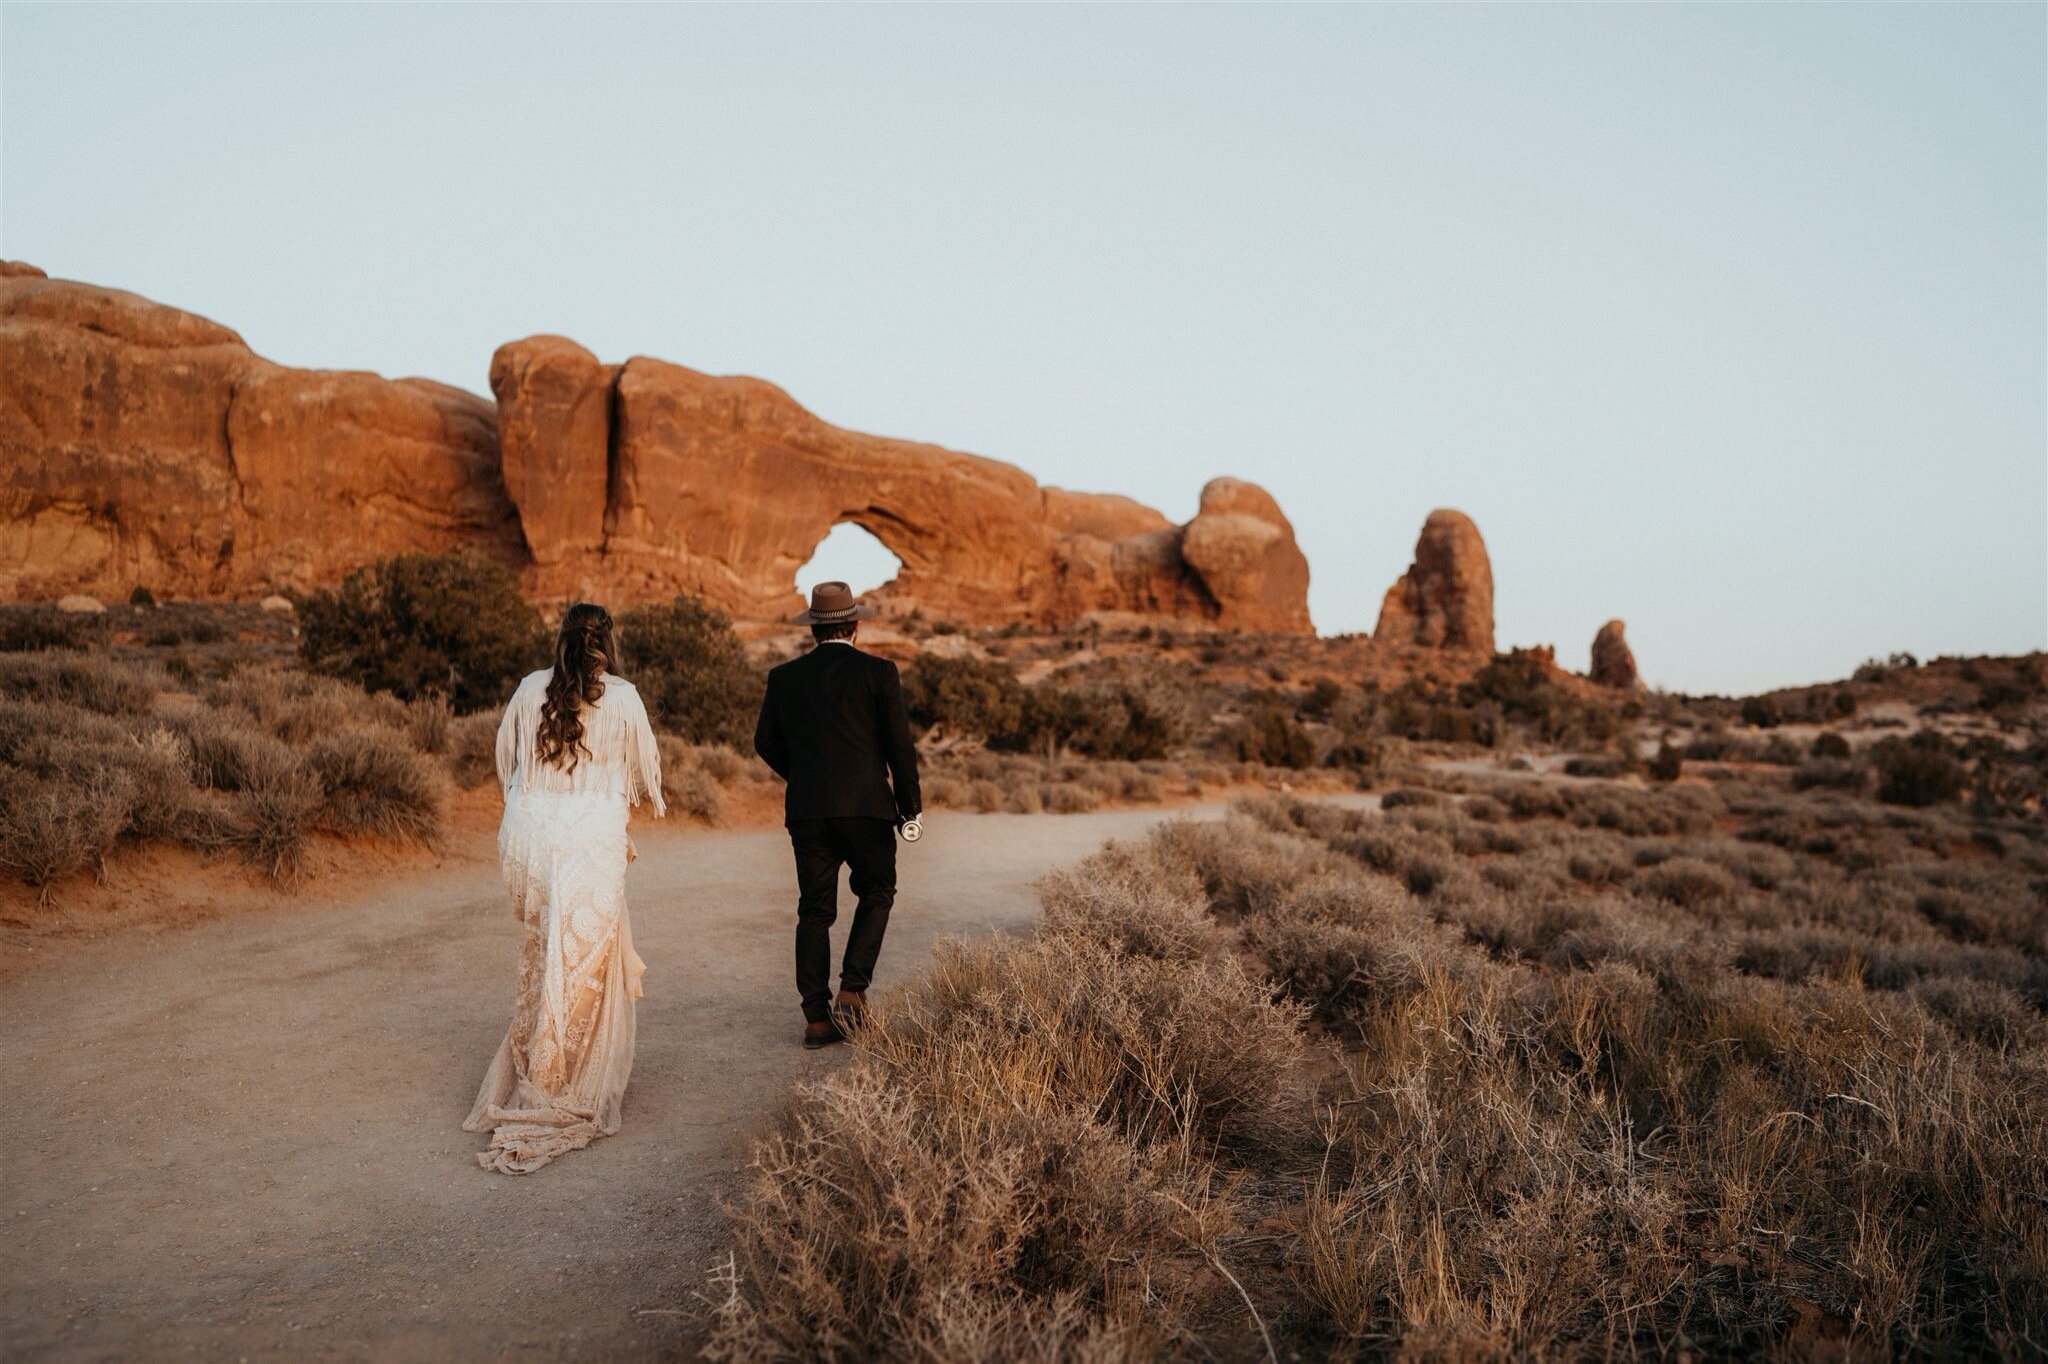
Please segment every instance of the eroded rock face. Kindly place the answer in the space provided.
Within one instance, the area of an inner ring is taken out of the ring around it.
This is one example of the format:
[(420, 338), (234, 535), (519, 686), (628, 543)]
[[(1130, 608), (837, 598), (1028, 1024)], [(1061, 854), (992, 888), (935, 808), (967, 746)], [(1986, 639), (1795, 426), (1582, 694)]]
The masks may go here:
[(1591, 647), (1590, 680), (1599, 685), (1619, 689), (1635, 689), (1640, 683), (1633, 654), (1625, 638), (1625, 623), (1617, 618), (1606, 622), (1597, 632)]
[(1292, 526), (1272, 497), (1257, 485), (1232, 478), (1217, 478), (1204, 487), (1197, 516), (1186, 525), (1180, 544), (1181, 556), (1217, 606), (1217, 624), (1250, 629), (1307, 632), (1312, 629), (1306, 607), (1308, 565), (1295, 541)]
[(516, 546), (517, 524), (498, 475), (494, 413), (489, 402), (444, 385), (358, 373), (297, 370), (263, 361), (225, 326), (135, 296), (13, 269), (0, 274), (0, 596), (52, 596), (77, 588), (124, 593), (136, 583), (183, 595), (212, 596), (332, 581), (353, 566), (394, 552), (475, 546), (501, 554)]
[[(818, 419), (782, 390), (759, 379), (710, 375), (659, 360), (636, 357), (618, 367), (613, 383), (602, 555), (567, 556), (536, 574), (542, 593), (597, 592), (628, 599), (692, 591), (750, 618), (780, 617), (799, 608), (793, 578), (834, 526), (849, 522), (869, 531), (903, 563), (886, 596), (975, 623), (1061, 623), (1096, 611), (1188, 616), (1246, 630), (1307, 631), (1306, 564), (1276, 503), (1255, 485), (1220, 479), (1206, 489), (1198, 516), (1184, 528), (1128, 498), (1044, 487), (1013, 465), (940, 447), (848, 431)], [(574, 466), (592, 495), (599, 486), (594, 461)], [(501, 421), (508, 453), (507, 484), (513, 487), (510, 428)]]
[(543, 334), (500, 346), (491, 363), (490, 384), (497, 403), (497, 427), (505, 488), (518, 511), (526, 543), (537, 565), (552, 566), (571, 556), (603, 548), (609, 474), (610, 409), (615, 371), (572, 340)]
[(1386, 593), (1373, 639), (1391, 645), (1477, 650), (1490, 654), (1494, 649), (1493, 586), (1488, 552), (1476, 526), (1466, 514), (1447, 508), (1431, 512), (1419, 537), (1411, 567)]
[(47, 597), (78, 589), (124, 593), (136, 583), (187, 596), (247, 595), (334, 582), (351, 568), (400, 551), (480, 550), (520, 569), (536, 596), (602, 595), (620, 605), (690, 590), (743, 617), (781, 616), (797, 607), (793, 576), (837, 523), (868, 529), (904, 563), (888, 597), (976, 623), (1061, 623), (1096, 611), (1173, 615), (1244, 630), (1307, 631), (1307, 568), (1286, 518), (1264, 490), (1230, 478), (1212, 481), (1186, 527), (1126, 498), (1046, 489), (1017, 467), (935, 446), (850, 432), (820, 420), (775, 386), (756, 379), (716, 377), (645, 357), (610, 366), (565, 337), (537, 336), (499, 348), (490, 371), (497, 402), (429, 381), (288, 368), (261, 359), (227, 327), (129, 294), (44, 277), (32, 267), (0, 263), (0, 598)]

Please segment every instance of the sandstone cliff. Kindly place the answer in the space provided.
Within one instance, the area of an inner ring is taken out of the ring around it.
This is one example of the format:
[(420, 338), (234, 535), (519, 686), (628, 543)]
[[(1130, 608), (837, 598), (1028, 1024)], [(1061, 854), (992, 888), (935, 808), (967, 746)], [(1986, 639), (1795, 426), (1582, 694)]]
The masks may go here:
[(503, 556), (519, 553), (517, 522), (499, 479), (493, 406), (471, 394), (421, 380), (389, 381), (371, 374), (290, 369), (261, 359), (225, 326), (127, 294), (15, 270), (0, 272), (0, 596), (51, 596), (73, 588), (123, 592), (135, 582), (178, 594), (216, 595), (327, 581), (367, 559), (404, 549), (445, 550), (467, 545)]
[(1017, 467), (939, 447), (840, 430), (759, 379), (715, 377), (649, 358), (608, 365), (565, 337), (537, 336), (499, 348), (489, 371), (496, 403), (439, 383), (275, 366), (217, 323), (125, 293), (45, 278), (33, 267), (0, 263), (0, 599), (53, 596), (75, 588), (120, 595), (134, 585), (190, 596), (247, 595), (332, 582), (354, 566), (398, 551), (473, 548), (518, 568), (536, 596), (600, 593), (621, 604), (690, 589), (745, 617), (795, 609), (794, 574), (835, 524), (851, 521), (874, 533), (905, 565), (888, 597), (973, 622), (1064, 622), (1095, 611), (1187, 617), (1231, 629), (1308, 632), (1307, 567), (1287, 519), (1263, 489), (1228, 478), (1212, 481), (1185, 527), (1125, 498), (1044, 488)]

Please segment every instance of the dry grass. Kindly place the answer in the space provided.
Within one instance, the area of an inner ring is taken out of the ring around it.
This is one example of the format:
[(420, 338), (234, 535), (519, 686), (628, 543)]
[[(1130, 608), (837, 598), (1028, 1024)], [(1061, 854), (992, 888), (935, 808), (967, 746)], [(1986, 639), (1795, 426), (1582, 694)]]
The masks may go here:
[(1301, 1091), (1299, 1011), (1278, 1003), (1230, 958), (1201, 951), (1197, 920), (1189, 918), (1190, 935), (1132, 952), (1129, 938), (1104, 943), (1073, 921), (1031, 939), (948, 946), (916, 994), (864, 1037), (864, 1058), (797, 1091), (758, 1152), (738, 1214), (739, 1233), (709, 1352), (714, 1358), (1126, 1358), (1184, 1349), (1201, 1338), (1258, 1338), (1220, 1250), (1244, 1212), (1215, 1161), (1307, 1147), (1314, 1137)]
[[(181, 653), (151, 652), (106, 642), (107, 631), (66, 631), (70, 617), (19, 610), (0, 611), (25, 651), (0, 654), (0, 870), (49, 894), (64, 877), (95, 870), (123, 843), (171, 842), (207, 853), (234, 850), (283, 884), (296, 879), (317, 837), (377, 837), (436, 847), (447, 824), (451, 788), (473, 789), (495, 780), (496, 713), (457, 716), (438, 694), (405, 701), (302, 670), (275, 650), (237, 653), (231, 636), (275, 624), (229, 610), (119, 607), (145, 642), (155, 633), (218, 644), (203, 671)], [(766, 785), (765, 769), (731, 749), (663, 738), (665, 798), (684, 815), (711, 824), (724, 820), (730, 794)]]
[(97, 868), (122, 841), (176, 843), (205, 852), (234, 848), (283, 883), (296, 877), (314, 834), (371, 835), (432, 845), (445, 825), (448, 783), (444, 764), (417, 746), (437, 728), (432, 712), (280, 668), (248, 668), (185, 693), (150, 663), (110, 652), (51, 652), (0, 656), (0, 867), (48, 894), (62, 877)]
[[(1111, 804), (1144, 805), (1250, 783), (1303, 783), (1302, 773), (1248, 763), (1221, 763), (1195, 759), (1103, 760), (971, 749), (936, 752), (923, 758), (920, 776), (927, 808), (1016, 813), (1083, 813)], [(1329, 790), (1350, 784), (1333, 773), (1313, 778)]]
[(713, 1355), (723, 1358), (1262, 1357), (1520, 1358), (1605, 1356), (2039, 1358), (2048, 1339), (2048, 851), (2037, 826), (1890, 809), (1832, 792), (1479, 781), (1404, 799), (1383, 815), (1262, 796), (1216, 824), (1175, 823), (1045, 880), (1038, 936), (956, 947), (869, 1033), (852, 1065), (800, 1089), (762, 1149), (733, 1212), (733, 1255), (713, 1317)]

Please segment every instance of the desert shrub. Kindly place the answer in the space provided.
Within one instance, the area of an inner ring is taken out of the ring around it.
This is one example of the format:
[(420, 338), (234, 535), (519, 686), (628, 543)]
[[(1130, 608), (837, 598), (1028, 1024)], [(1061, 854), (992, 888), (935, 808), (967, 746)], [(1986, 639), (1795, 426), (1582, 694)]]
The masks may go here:
[(123, 661), (104, 653), (52, 651), (0, 658), (0, 697), (25, 697), (113, 716), (140, 715), (150, 710), (162, 679), (151, 667)]
[(1863, 789), (1868, 783), (1868, 772), (1862, 765), (1851, 760), (1836, 758), (1815, 758), (1802, 763), (1792, 773), (1792, 784), (1795, 790), (1828, 789), (1856, 792)]
[(1564, 768), (1566, 775), (1575, 777), (1609, 779), (1627, 775), (1633, 768), (1629, 759), (1618, 755), (1597, 754), (1574, 756), (1568, 759)]
[(861, 1034), (864, 1057), (799, 1091), (760, 1146), (735, 1211), (733, 1252), (707, 1353), (715, 1359), (806, 1358), (829, 1352), (864, 1358), (1152, 1357), (1184, 1347), (1228, 1312), (1233, 1334), (1258, 1339), (1227, 1279), (1204, 1268), (1224, 1264), (1218, 1240), (1234, 1220), (1231, 1192), (1182, 1153), (1207, 1152), (1227, 1160), (1260, 1150), (1306, 1148), (1308, 1111), (1298, 1081), (1299, 1016), (1228, 962), (1145, 955), (1075, 924), (1030, 939), (942, 945), (931, 970), (903, 1003)]
[(1683, 767), (1683, 755), (1681, 750), (1667, 742), (1662, 742), (1648, 767), (1649, 774), (1655, 781), (1668, 782), (1676, 780), (1681, 774)]
[(715, 746), (691, 745), (665, 733), (657, 736), (662, 768), (661, 776), (664, 801), (671, 814), (715, 825), (722, 821), (725, 810), (725, 796), (718, 779), (706, 759), (710, 754), (729, 754), (730, 750)]
[[(205, 688), (205, 698), (211, 707), (226, 713), (242, 712), (273, 737), (298, 748), (316, 739), (352, 729), (383, 729), (403, 733), (412, 729), (412, 706), (387, 693), (371, 693), (342, 680), (275, 666), (244, 668)], [(438, 693), (426, 693), (411, 704), (432, 707)]]
[(1104, 803), (1105, 797), (1101, 792), (1078, 783), (1063, 781), (1047, 785), (1042, 792), (1046, 809), (1059, 814), (1081, 813), (1098, 808)]
[(463, 790), (474, 789), (496, 778), (495, 742), (500, 716), (487, 712), (453, 718), (448, 727), (444, 756), (452, 779)]
[[(929, 1340), (968, 1341), (975, 1355), (1261, 1357), (1297, 1358), (1567, 1358), (1691, 1351), (1708, 1357), (2025, 1357), (2048, 1332), (2048, 1286), (2039, 1252), (2048, 1223), (2048, 1075), (2039, 1060), (2048, 1038), (2048, 858), (2037, 827), (2013, 821), (1987, 842), (1960, 811), (1888, 810), (1853, 798), (1764, 787), (1560, 788), (1517, 809), (1515, 783), (1471, 783), (1513, 821), (1419, 803), (1379, 814), (1266, 795), (1239, 800), (1223, 823), (1173, 822), (1044, 882), (1049, 920), (1037, 939), (949, 959), (853, 1073), (920, 1117), (884, 1139), (833, 1128), (797, 1159), (768, 1162), (744, 1204), (722, 1338), (726, 1357), (911, 1354)], [(1181, 1222), (1144, 1223), (1102, 1203), (1086, 1275), (986, 1240), (1030, 1196), (1068, 1209), (1071, 1164), (1024, 1157), (1031, 1182), (981, 1202), (988, 1146), (955, 1144), (914, 1172), (894, 1153), (976, 1129), (969, 1114), (1085, 1113), (1132, 1164), (1089, 1164), (1090, 1188), (1170, 1189), (1179, 1208), (1243, 1228), (1211, 1241)], [(1246, 1009), (1218, 964), (1256, 961), (1268, 989), (1325, 1025), (1289, 1041)], [(942, 1257), (913, 1232), (980, 1209), (945, 1293), (911, 1278)], [(1224, 1313), (1232, 1297), (1180, 1296), (1201, 1263), (1229, 1266), (1262, 1331)], [(1319, 1140), (1304, 1147), (1282, 1076), (1322, 1073)], [(1415, 899), (1403, 884), (1425, 863), (1448, 885), (1500, 868), (1480, 895)], [(1219, 1067), (1212, 1021), (1255, 1047), (1259, 1066)], [(1201, 1075), (1240, 1107), (1235, 1123), (1200, 1109)], [(1197, 1023), (1173, 1002), (1188, 992), (1222, 1001), (1221, 1017)], [(876, 1293), (887, 1309), (847, 1324), (853, 1286)], [(1130, 1015), (1188, 1034), (1158, 1051)], [(1603, 869), (1585, 882), (1558, 882), (1572, 863)], [(1028, 1333), (992, 1343), (986, 1324)]]
[(1162, 864), (1152, 845), (1112, 842), (1074, 867), (1048, 874), (1037, 885), (1047, 931), (1115, 945), (1126, 951), (1163, 960), (1198, 961), (1214, 952), (1221, 939), (1207, 913), (1207, 901), (1200, 882), (1188, 867)]
[(37, 652), (52, 650), (81, 650), (100, 640), (105, 635), (105, 620), (103, 616), (64, 612), (49, 604), (0, 605), (0, 653)]
[(749, 744), (765, 687), (762, 675), (747, 659), (729, 616), (685, 593), (664, 604), (630, 608), (618, 616), (621, 649), (655, 726), (689, 742), (744, 746)]
[(926, 808), (945, 809), (966, 809), (969, 804), (970, 783), (963, 779), (944, 773), (935, 773), (921, 776), (920, 787)]
[(1819, 759), (1845, 759), (1851, 756), (1851, 746), (1844, 736), (1834, 730), (1826, 730), (1816, 735), (1809, 748), (1809, 756)]
[(45, 777), (0, 763), (0, 868), (36, 887), (47, 900), (53, 881), (74, 872), (99, 866), (124, 829), (133, 797), (133, 782), (125, 772), (104, 768), (80, 782), (62, 776)]
[(1768, 695), (1746, 697), (1741, 703), (1740, 712), (1743, 723), (1758, 728), (1774, 728), (1783, 722), (1782, 711), (1776, 699)]
[(319, 777), (297, 762), (264, 762), (248, 773), (239, 799), (237, 827), (233, 838), (250, 860), (258, 864), (277, 882), (289, 884), (300, 874), (311, 836), (318, 824), (325, 795)]
[(1065, 751), (1096, 759), (1144, 760), (1165, 757), (1186, 740), (1191, 725), (1184, 700), (1173, 695), (1164, 684), (1151, 678), (1125, 679), (1069, 685), (1044, 683), (1027, 691), (1016, 731), (991, 737), (992, 747), (1052, 754)]
[(317, 781), (321, 794), (314, 821), (319, 828), (342, 835), (367, 834), (431, 844), (439, 837), (445, 816), (445, 789), (434, 765), (392, 734), (350, 730), (315, 741), (306, 752), (305, 767)]
[(1315, 682), (1303, 696), (1300, 705), (1302, 714), (1318, 720), (1329, 720), (1344, 695), (1344, 688), (1336, 682), (1325, 678)]
[(1871, 757), (1877, 776), (1876, 798), (1884, 803), (1913, 807), (1925, 807), (1956, 800), (1963, 788), (1967, 772), (1954, 755), (1947, 740), (1933, 730), (1922, 730), (1906, 738), (1891, 735), (1872, 746)]
[(912, 723), (922, 730), (942, 726), (948, 732), (980, 738), (1016, 732), (1023, 718), (1025, 691), (1012, 668), (998, 661), (971, 657), (947, 658), (926, 654), (912, 661), (902, 674), (905, 705)]
[(152, 647), (174, 647), (190, 644), (210, 644), (219, 642), (227, 636), (227, 629), (211, 611), (183, 611), (153, 620), (142, 634), (143, 642)]
[(937, 1072), (949, 1088), (937, 1094), (905, 1087), (863, 1063), (802, 1087), (777, 1117), (770, 1136), (758, 1144), (735, 1217), (733, 1254), (716, 1287), (719, 1297), (705, 1356), (727, 1361), (825, 1357), (951, 1359), (1150, 1358), (1186, 1329), (1189, 1288), (1172, 1286), (1204, 1219), (1178, 1210), (1205, 1200), (1179, 1200), (1114, 1133), (1069, 1110), (978, 1103), (972, 1077), (954, 1077), (936, 1057), (919, 1068)]
[(438, 693), (416, 699), (407, 705), (404, 720), (404, 732), (414, 748), (423, 753), (440, 754), (447, 750), (453, 713), (446, 698)]
[(1224, 738), (1224, 751), (1239, 760), (1292, 769), (1308, 768), (1314, 761), (1315, 745), (1306, 729), (1282, 707), (1270, 704), (1259, 708), (1252, 716), (1233, 725)]
[(129, 605), (137, 607), (146, 608), (154, 607), (157, 603), (155, 595), (146, 585), (139, 583), (131, 591), (128, 598)]
[(167, 716), (168, 727), (183, 741), (186, 767), (198, 787), (231, 792), (244, 791), (295, 764), (295, 757), (287, 746), (264, 729), (248, 725), (235, 716), (210, 709), (195, 709)]
[(503, 704), (521, 675), (546, 664), (548, 643), (539, 618), (520, 595), (516, 578), (506, 569), (474, 555), (414, 554), (399, 555), (350, 573), (335, 590), (317, 590), (296, 598), (302, 659), (312, 671), (348, 680), (370, 691), (389, 691), (406, 700), (437, 692), (447, 696), (455, 711), (463, 714)]
[(1681, 907), (1693, 907), (1728, 898), (1734, 893), (1735, 881), (1726, 869), (1698, 858), (1680, 856), (1661, 861), (1641, 876), (1641, 884), (1649, 893)]
[(200, 848), (219, 846), (229, 835), (225, 813), (198, 796), (181, 738), (175, 731), (163, 725), (152, 725), (144, 732), (108, 749), (103, 759), (108, 769), (127, 773), (132, 789), (123, 832), (143, 841), (169, 841)]

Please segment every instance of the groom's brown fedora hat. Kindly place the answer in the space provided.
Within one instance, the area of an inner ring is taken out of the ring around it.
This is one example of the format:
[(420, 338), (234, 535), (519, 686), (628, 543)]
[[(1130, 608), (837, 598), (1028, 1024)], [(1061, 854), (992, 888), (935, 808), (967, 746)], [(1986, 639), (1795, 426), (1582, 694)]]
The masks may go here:
[(858, 600), (847, 582), (829, 581), (817, 584), (813, 589), (809, 608), (792, 618), (795, 624), (831, 624), (870, 618), (874, 615), (874, 608)]

